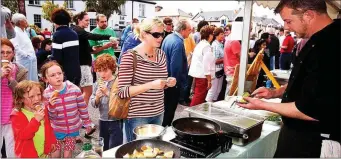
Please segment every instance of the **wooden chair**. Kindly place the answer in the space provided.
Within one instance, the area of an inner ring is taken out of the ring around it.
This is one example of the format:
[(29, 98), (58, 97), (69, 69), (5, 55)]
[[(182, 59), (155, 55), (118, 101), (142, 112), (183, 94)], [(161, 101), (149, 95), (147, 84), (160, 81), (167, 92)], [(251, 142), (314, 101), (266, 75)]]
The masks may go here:
[[(246, 91), (253, 92), (256, 88), (256, 86), (259, 74), (261, 69), (263, 69), (267, 76), (272, 82), (276, 89), (280, 88), (280, 86), (277, 81), (269, 70), (266, 66), (263, 61), (264, 53), (263, 55), (264, 49), (262, 49), (257, 55), (255, 59), (251, 65), (249, 64), (248, 63), (246, 77), (245, 79), (247, 83), (250, 82), (251, 82), (251, 87), (248, 89), (243, 90)], [(236, 65), (230, 90), (229, 95), (230, 96), (234, 96), (237, 94), (238, 86), (239, 73), (240, 65)]]

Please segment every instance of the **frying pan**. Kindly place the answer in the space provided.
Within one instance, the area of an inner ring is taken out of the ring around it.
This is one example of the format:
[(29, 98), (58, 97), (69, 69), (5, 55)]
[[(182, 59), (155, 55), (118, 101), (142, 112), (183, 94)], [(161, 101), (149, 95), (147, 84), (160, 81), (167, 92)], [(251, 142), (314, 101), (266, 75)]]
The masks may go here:
[(213, 121), (206, 119), (202, 118), (189, 117), (185, 118), (180, 118), (173, 121), (172, 126), (175, 133), (179, 136), (185, 138), (204, 138), (202, 137), (208, 138), (212, 137), (213, 138), (218, 136), (216, 135), (221, 135), (230, 137), (234, 137), (239, 138), (248, 139), (248, 135), (246, 134), (242, 134), (231, 132), (225, 132), (221, 131), (221, 129), (220, 125)]
[(132, 154), (135, 149), (140, 150), (141, 147), (145, 145), (154, 148), (158, 148), (163, 151), (165, 152), (169, 151), (173, 151), (174, 153), (173, 158), (180, 158), (180, 150), (178, 147), (171, 143), (166, 141), (153, 139), (143, 139), (141, 140), (136, 140), (125, 144), (118, 148), (115, 154), (115, 158), (123, 158), (123, 156), (127, 154), (127, 153)]

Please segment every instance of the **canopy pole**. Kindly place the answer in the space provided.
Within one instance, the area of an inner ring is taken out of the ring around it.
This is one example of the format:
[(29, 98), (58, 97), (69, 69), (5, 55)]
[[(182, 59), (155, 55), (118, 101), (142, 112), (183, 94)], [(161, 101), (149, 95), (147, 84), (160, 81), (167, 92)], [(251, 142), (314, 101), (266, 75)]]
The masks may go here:
[(243, 21), (243, 28), (242, 43), (241, 48), (240, 67), (239, 73), (238, 88), (238, 96), (242, 96), (242, 95), (244, 92), (246, 75), (247, 67), (247, 63), (249, 47), (249, 41), (251, 22), (252, 16), (253, 0), (245, 0), (244, 12)]

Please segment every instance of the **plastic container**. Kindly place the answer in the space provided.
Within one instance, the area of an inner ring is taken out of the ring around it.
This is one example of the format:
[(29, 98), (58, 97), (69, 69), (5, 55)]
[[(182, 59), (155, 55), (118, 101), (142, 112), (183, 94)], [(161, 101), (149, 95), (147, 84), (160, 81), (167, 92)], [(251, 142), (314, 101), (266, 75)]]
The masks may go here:
[(92, 145), (90, 143), (86, 143), (82, 146), (82, 150), (83, 150), (80, 154), (75, 157), (77, 158), (101, 158), (101, 156), (94, 151), (92, 149)]

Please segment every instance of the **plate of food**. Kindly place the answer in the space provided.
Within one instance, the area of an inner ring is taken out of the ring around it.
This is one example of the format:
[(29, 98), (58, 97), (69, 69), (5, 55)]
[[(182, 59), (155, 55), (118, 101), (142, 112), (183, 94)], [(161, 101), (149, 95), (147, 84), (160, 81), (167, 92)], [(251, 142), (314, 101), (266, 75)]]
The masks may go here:
[(171, 143), (166, 141), (153, 139), (144, 139), (140, 140), (136, 140), (125, 144), (119, 147), (115, 155), (116, 158), (180, 158), (180, 150), (178, 147)]

